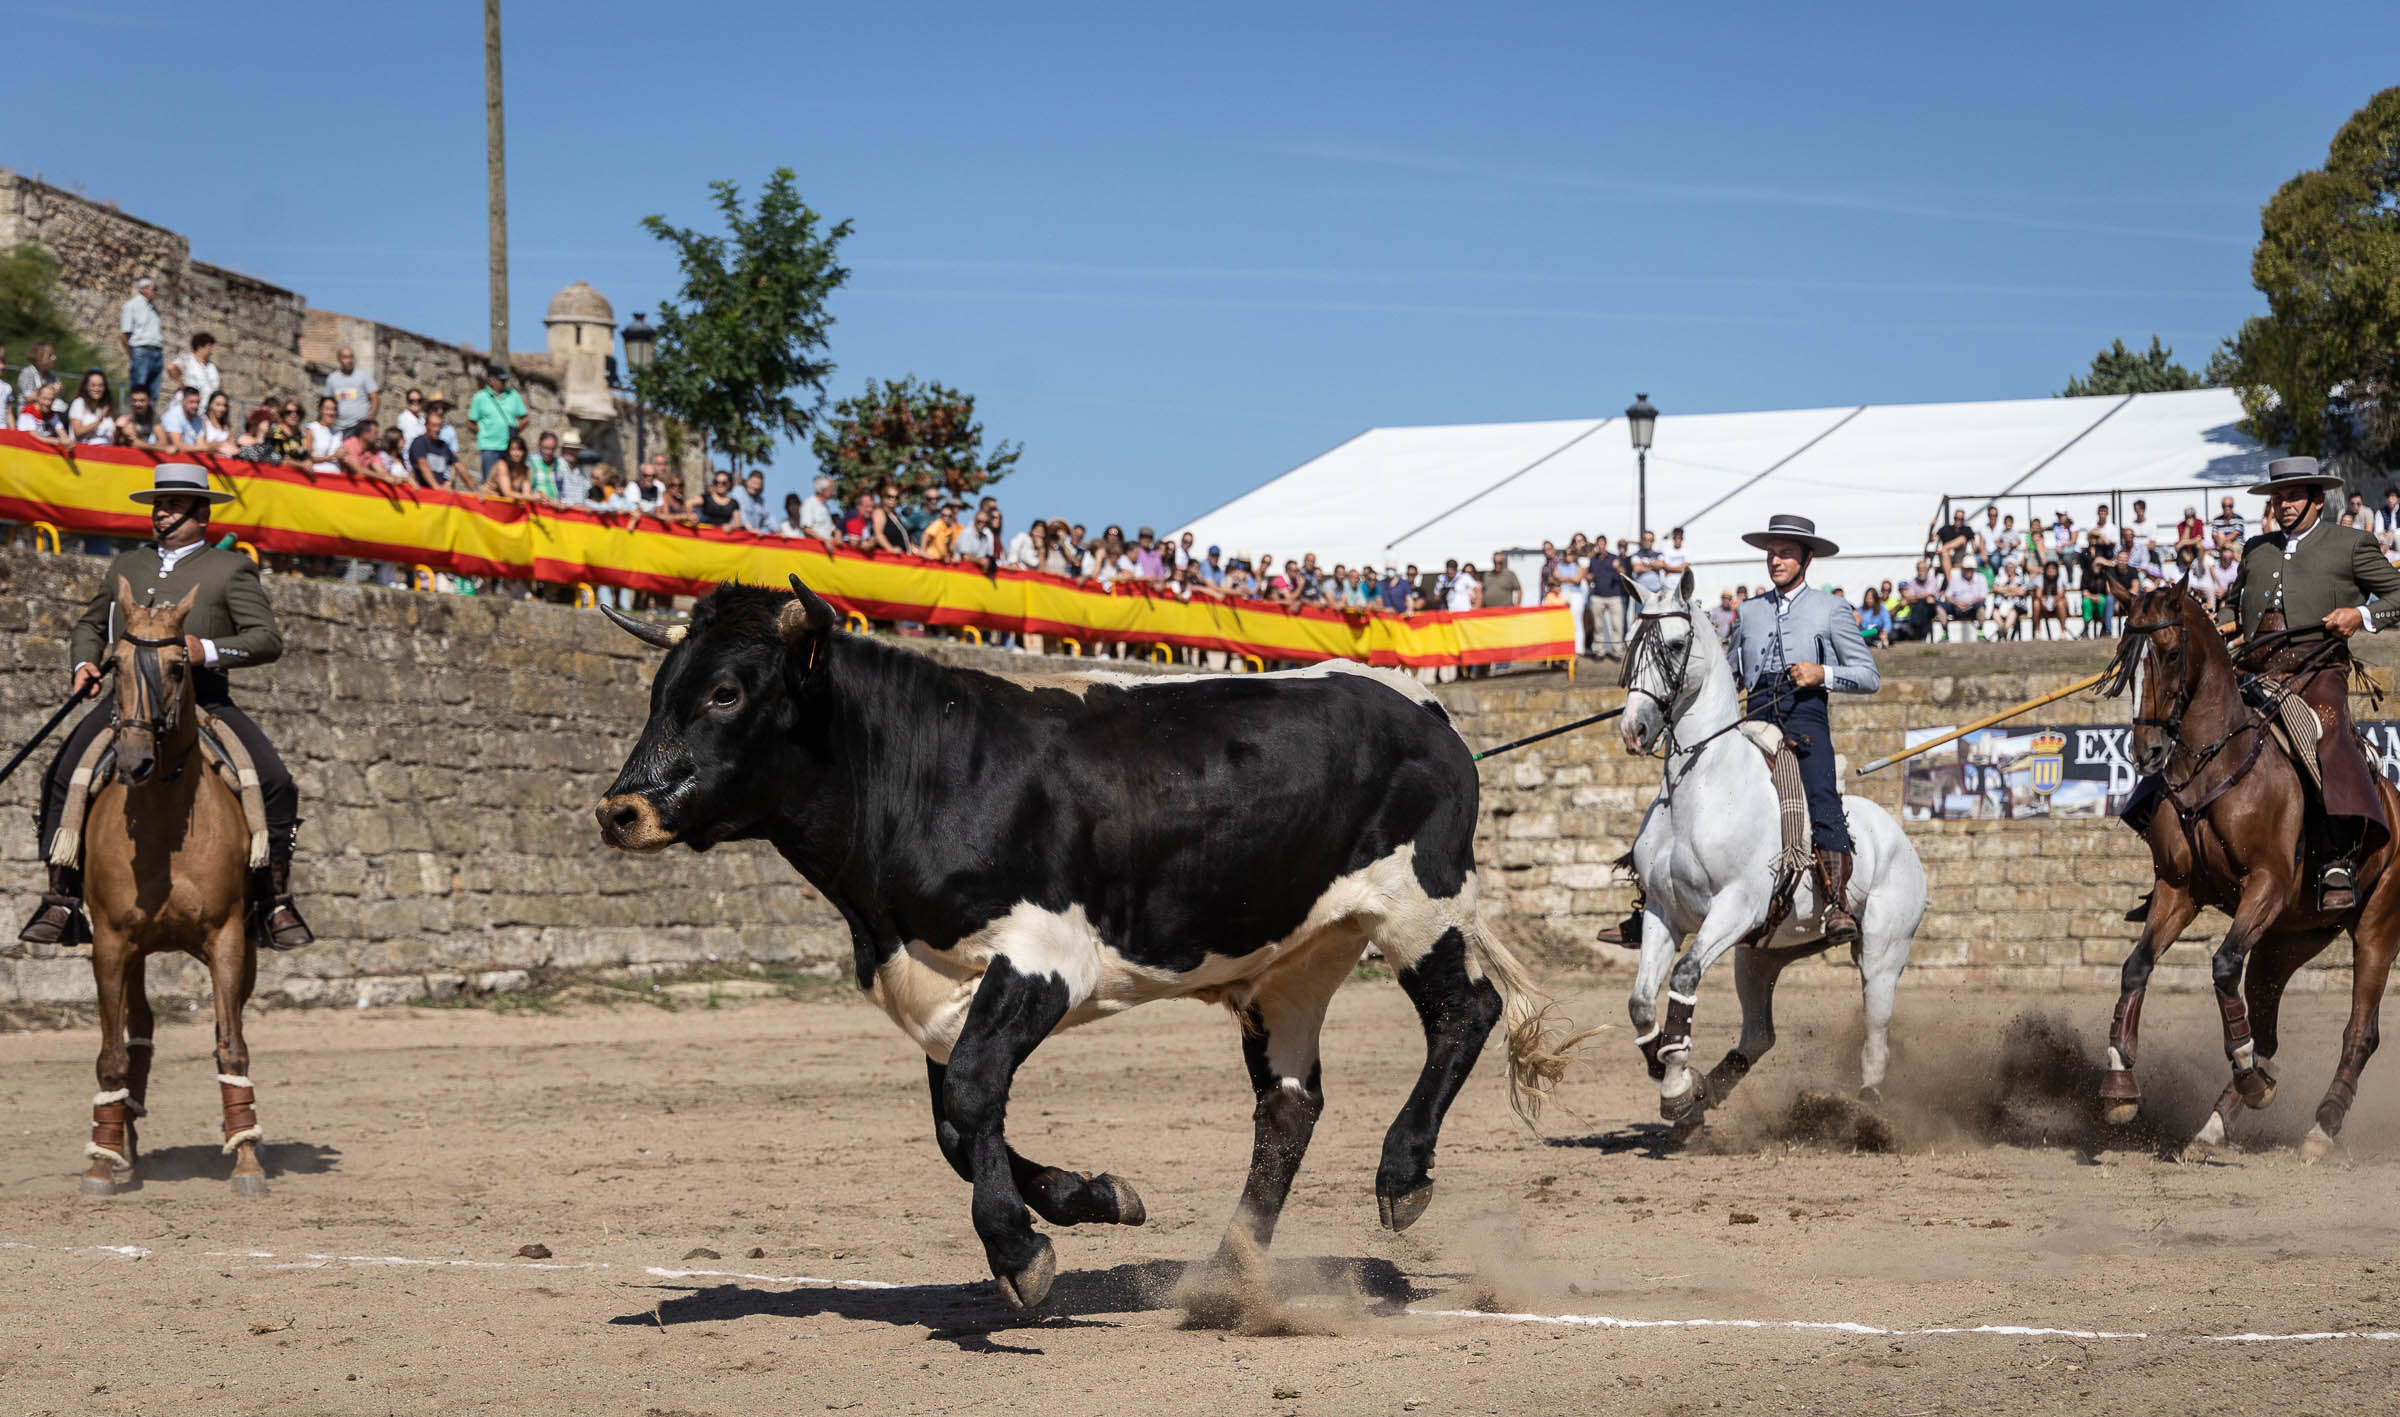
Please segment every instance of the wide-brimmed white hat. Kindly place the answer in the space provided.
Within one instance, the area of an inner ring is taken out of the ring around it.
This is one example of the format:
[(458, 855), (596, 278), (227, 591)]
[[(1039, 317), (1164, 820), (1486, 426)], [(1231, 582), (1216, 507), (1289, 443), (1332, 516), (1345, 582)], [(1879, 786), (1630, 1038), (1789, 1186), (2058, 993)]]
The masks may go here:
[(1788, 540), (1796, 542), (1807, 548), (1813, 555), (1830, 557), (1838, 554), (1839, 548), (1835, 543), (1817, 534), (1812, 519), (1792, 514), (1777, 514), (1770, 517), (1766, 530), (1742, 534), (1742, 540), (1755, 547), (1766, 549), (1771, 541)]
[(154, 485), (149, 488), (138, 489), (129, 494), (129, 500), (141, 504), (150, 504), (162, 496), (196, 496), (213, 505), (234, 500), (234, 494), (212, 487), (208, 471), (199, 465), (187, 463), (161, 463), (154, 469)]

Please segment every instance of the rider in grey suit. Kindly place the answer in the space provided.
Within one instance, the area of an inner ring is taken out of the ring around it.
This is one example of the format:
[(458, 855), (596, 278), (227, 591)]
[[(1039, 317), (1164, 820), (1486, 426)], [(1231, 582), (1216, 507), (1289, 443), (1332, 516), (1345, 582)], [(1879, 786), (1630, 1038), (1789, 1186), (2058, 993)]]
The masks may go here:
[(1728, 648), (1737, 683), (1744, 692), (1748, 719), (1777, 723), (1794, 750), (1808, 802), (1819, 882), (1826, 901), (1826, 940), (1837, 946), (1856, 943), (1859, 928), (1845, 901), (1852, 849), (1837, 776), (1828, 712), (1829, 692), (1872, 694), (1879, 688), (1880, 676), (1861, 634), (1858, 617), (1846, 600), (1807, 585), (1806, 574), (1811, 559), (1839, 551), (1832, 542), (1815, 534), (1811, 519), (1777, 514), (1766, 531), (1746, 534), (1743, 540), (1767, 550), (1770, 587), (1740, 605)]

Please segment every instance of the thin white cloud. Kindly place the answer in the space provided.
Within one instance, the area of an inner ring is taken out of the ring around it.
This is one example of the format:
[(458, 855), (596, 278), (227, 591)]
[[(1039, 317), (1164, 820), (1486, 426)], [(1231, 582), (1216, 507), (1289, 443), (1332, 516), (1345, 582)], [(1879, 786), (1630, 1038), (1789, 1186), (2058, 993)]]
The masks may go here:
[(1610, 173), (1595, 175), (1515, 163), (1489, 163), (1333, 143), (1275, 144), (1270, 150), (1287, 156), (1488, 181), (1598, 191), (1647, 201), (1795, 207), (2093, 235), (2238, 246), (2254, 245), (2254, 237), (2240, 233), (2157, 228), (2052, 217), (1989, 207), (1954, 207), (1873, 195), (1756, 185), (1664, 183)]
[[(2089, 337), (2088, 321), (2065, 325), (2012, 322), (1931, 321), (1724, 314), (1673, 310), (1606, 310), (1551, 306), (1212, 297), (1123, 292), (861, 285), (847, 289), (844, 296), (915, 300), (946, 300), (1136, 308), (1193, 308), (1238, 311), (1520, 319), (1720, 326), (1870, 329), (1916, 333), (2061, 334)], [(2161, 338), (2211, 340), (2216, 336), (2161, 330)]]

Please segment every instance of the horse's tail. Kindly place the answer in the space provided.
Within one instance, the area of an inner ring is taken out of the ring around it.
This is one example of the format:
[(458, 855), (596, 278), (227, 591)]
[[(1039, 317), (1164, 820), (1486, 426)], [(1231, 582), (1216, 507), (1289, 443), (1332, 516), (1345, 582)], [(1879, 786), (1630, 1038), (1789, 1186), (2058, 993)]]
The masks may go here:
[(1509, 948), (1475, 925), (1464, 931), (1469, 954), (1501, 998), (1503, 1041), (1509, 1058), (1511, 1106), (1530, 1126), (1538, 1123), (1542, 1103), (1564, 1073), (1574, 1048), (1603, 1029), (1573, 1031), (1572, 1022), (1557, 1014), (1557, 1006), (1534, 983), (1525, 966)]

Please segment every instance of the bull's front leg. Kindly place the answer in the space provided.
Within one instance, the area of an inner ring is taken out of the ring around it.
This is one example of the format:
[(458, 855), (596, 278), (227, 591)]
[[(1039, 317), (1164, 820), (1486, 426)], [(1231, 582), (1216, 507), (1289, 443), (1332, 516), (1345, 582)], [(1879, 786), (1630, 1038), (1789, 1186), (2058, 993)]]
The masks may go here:
[(1004, 1135), (1005, 1106), (1016, 1069), (1066, 1015), (1073, 1002), (1068, 983), (1054, 973), (1021, 973), (1005, 956), (994, 959), (981, 980), (942, 1077), (942, 1109), (957, 1135), (957, 1151), (973, 1184), (972, 1219), (1003, 1298), (1015, 1309), (1028, 1309), (1044, 1299), (1056, 1271), (1052, 1244), (1032, 1229)]
[[(1012, 1147), (1008, 1152), (1011, 1175), (1034, 1212), (1050, 1224), (1064, 1226), (1091, 1223), (1142, 1225), (1147, 1215), (1139, 1195), (1128, 1181), (1115, 1175), (1079, 1173), (1022, 1158)], [(928, 1059), (928, 1074), (937, 1146), (961, 1179), (972, 1183), (975, 1175), (959, 1129), (949, 1116), (945, 1096), (947, 1067)]]

